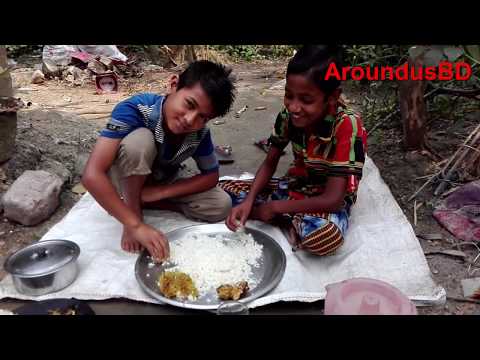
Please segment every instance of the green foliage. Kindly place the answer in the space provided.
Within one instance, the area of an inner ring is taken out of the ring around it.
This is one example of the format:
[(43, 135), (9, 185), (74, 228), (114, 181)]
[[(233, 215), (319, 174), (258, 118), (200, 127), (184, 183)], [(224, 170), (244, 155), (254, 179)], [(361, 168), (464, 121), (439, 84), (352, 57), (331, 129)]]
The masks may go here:
[(363, 95), (361, 99), (361, 105), (363, 118), (367, 128), (371, 128), (379, 120), (384, 118), (396, 110), (398, 103), (397, 92), (396, 85), (388, 82), (382, 82), (370, 82), (369, 86), (363, 86)]
[[(344, 45), (344, 60), (346, 64), (353, 66), (358, 65), (362, 66), (371, 65), (389, 65), (393, 66), (405, 61), (408, 55), (407, 51), (409, 47), (408, 45)], [(291, 57), (296, 49), (300, 48), (300, 45), (213, 45), (212, 48), (226, 53), (233, 58), (249, 61), (260, 59), (269, 59)]]
[(283, 58), (292, 56), (295, 46), (291, 45), (213, 45), (210, 47), (218, 51), (224, 52), (234, 59), (240, 60), (251, 61), (255, 60), (264, 59)]
[(480, 64), (480, 45), (431, 45), (429, 46), (413, 46), (409, 49), (409, 53), (412, 58), (415, 58), (421, 55), (424, 55), (424, 60), (427, 66), (438, 66), (441, 61), (448, 61), (452, 62), (460, 60), (469, 61), (473, 63)]
[[(361, 93), (361, 103), (359, 104), (365, 125), (367, 129), (373, 127), (377, 122), (396, 110), (398, 102), (397, 93), (397, 83), (388, 81), (371, 81), (365, 80), (360, 82), (356, 81), (348, 81), (347, 87), (352, 86), (356, 91)], [(407, 60), (409, 45), (343, 45), (344, 60), (344, 65), (349, 66), (360, 66), (364, 67), (371, 66), (398, 66)], [(378, 131), (376, 136), (381, 137)]]
[(465, 87), (477, 86), (479, 85), (480, 71), (480, 45), (431, 45), (429, 46), (413, 46), (408, 50), (410, 57), (414, 58), (423, 55), (425, 64), (427, 66), (438, 66), (443, 61), (455, 62), (462, 61), (471, 65), (473, 70), (472, 77), (465, 83), (458, 82), (458, 85)]
[(397, 66), (406, 60), (408, 56), (407, 52), (410, 46), (408, 45), (344, 45), (344, 61), (345, 65), (356, 66), (382, 66), (380, 65)]
[(478, 79), (480, 76), (480, 45), (438, 45), (422, 46), (400, 45), (346, 45), (344, 48), (344, 59), (345, 65), (356, 66), (398, 66), (407, 60), (409, 56), (413, 58), (424, 55), (425, 66), (438, 66), (441, 61), (451, 61), (449, 62), (463, 61), (468, 63), (473, 66), (473, 76), (468, 84), (457, 84), (459, 85), (474, 86), (478, 84)]
[(17, 58), (17, 57), (25, 54), (40, 53), (43, 47), (43, 45), (5, 45), (7, 52), (8, 57), (13, 58)]
[[(364, 66), (382, 65), (397, 66), (407, 60), (408, 56), (415, 58), (423, 54), (426, 66), (437, 66), (442, 61), (448, 61), (452, 62), (463, 61), (472, 65), (473, 75), (469, 80), (463, 81), (454, 80), (447, 82), (439, 80), (431, 81), (427, 91), (432, 90), (431, 86), (445, 87), (459, 89), (471, 89), (480, 87), (480, 45), (445, 45), (413, 46), (363, 45), (361, 46), (345, 46), (345, 64), (353, 66), (357, 65)], [(361, 109), (367, 129), (371, 127), (376, 123), (398, 108), (397, 83), (388, 81), (368, 82), (363, 83), (353, 82), (354, 88), (361, 89), (362, 95)], [(441, 95), (428, 99), (427, 104), (430, 119), (448, 119), (455, 122), (460, 121), (464, 118), (465, 114), (478, 109), (478, 100), (446, 95)], [(400, 116), (394, 116), (389, 122), (390, 126), (399, 123)]]

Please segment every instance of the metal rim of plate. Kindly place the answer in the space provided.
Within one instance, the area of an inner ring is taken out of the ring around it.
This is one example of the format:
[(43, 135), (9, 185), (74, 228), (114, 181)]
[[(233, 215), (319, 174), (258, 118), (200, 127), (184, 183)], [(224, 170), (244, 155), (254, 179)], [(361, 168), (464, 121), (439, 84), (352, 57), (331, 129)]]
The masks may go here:
[[(262, 265), (261, 268), (263, 275), (256, 286), (249, 290), (248, 295), (238, 301), (246, 304), (265, 295), (274, 289), (282, 279), (286, 268), (286, 257), (284, 252), (280, 246), (271, 236), (260, 230), (249, 227), (245, 227), (246, 232), (251, 234), (256, 242), (263, 245)], [(144, 264), (149, 261), (148, 251), (144, 250), (137, 259), (135, 266), (135, 276), (143, 291), (150, 296), (160, 302), (183, 308), (202, 310), (216, 310), (221, 303), (217, 297), (217, 303), (205, 304), (194, 301), (170, 299), (163, 296), (159, 291), (155, 280), (164, 269), (161, 265), (157, 265), (154, 270)], [(203, 224), (184, 227), (168, 232), (165, 235), (169, 241), (175, 241), (178, 236), (183, 236), (193, 231), (212, 234), (225, 233), (232, 232), (223, 224)], [(145, 270), (146, 268), (157, 273), (148, 280), (146, 278), (148, 276)], [(270, 267), (266, 263), (275, 258), (274, 266)], [(153, 281), (153, 285), (146, 284)]]

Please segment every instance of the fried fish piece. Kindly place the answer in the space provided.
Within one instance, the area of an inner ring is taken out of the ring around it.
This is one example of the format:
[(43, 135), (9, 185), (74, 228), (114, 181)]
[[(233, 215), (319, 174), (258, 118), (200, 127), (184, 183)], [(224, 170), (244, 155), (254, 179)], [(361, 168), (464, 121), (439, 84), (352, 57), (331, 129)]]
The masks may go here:
[(193, 281), (189, 275), (182, 272), (176, 271), (165, 271), (160, 275), (158, 283), (159, 289), (164, 296), (168, 298), (191, 299), (196, 299), (198, 296), (198, 291), (195, 286)]
[(47, 311), (48, 315), (77, 315), (76, 310), (74, 309), (69, 308), (69, 309), (62, 311), (61, 309), (57, 308), (56, 309), (50, 310)]
[(238, 300), (246, 295), (249, 289), (247, 281), (241, 281), (234, 285), (227, 284), (219, 286), (216, 290), (218, 296), (220, 300)]

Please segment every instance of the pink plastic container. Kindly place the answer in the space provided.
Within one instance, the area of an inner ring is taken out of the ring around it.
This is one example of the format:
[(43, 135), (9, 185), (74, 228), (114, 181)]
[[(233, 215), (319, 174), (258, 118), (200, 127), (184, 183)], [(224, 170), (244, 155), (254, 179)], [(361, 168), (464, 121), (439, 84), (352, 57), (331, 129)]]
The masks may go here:
[(405, 295), (396, 288), (385, 282), (378, 280), (366, 278), (354, 278), (326, 286), (327, 293), (325, 301), (325, 315), (417, 315), (416, 307)]

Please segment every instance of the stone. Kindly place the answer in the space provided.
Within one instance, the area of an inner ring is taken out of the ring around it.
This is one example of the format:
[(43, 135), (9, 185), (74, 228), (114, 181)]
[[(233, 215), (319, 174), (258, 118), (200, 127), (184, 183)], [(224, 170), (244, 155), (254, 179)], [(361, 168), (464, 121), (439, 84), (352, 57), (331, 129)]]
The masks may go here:
[(32, 80), (30, 81), (34, 84), (40, 84), (44, 82), (45, 81), (45, 77), (42, 71), (38, 70), (35, 70), (32, 75)]
[(88, 69), (94, 73), (95, 74), (101, 74), (105, 73), (107, 69), (106, 68), (102, 63), (96, 60), (90, 60), (88, 64)]
[(82, 195), (87, 192), (87, 191), (84, 186), (80, 183), (77, 183), (71, 190), (72, 192), (79, 195)]
[(62, 185), (71, 181), (72, 177), (72, 175), (70, 171), (61, 163), (57, 161), (50, 158), (44, 158), (46, 159), (42, 159), (42, 161), (39, 166), (39, 170), (43, 170), (48, 172), (52, 174), (56, 174), (62, 181)]
[(59, 75), (61, 71), (60, 70), (60, 69), (52, 60), (48, 59), (44, 59), (42, 63), (42, 70), (44, 74), (47, 78), (52, 78)]
[(478, 277), (474, 278), (462, 279), (461, 282), (464, 297), (467, 298), (471, 298), (480, 299), (480, 278)]
[(105, 56), (101, 56), (99, 60), (98, 61), (107, 67), (107, 69), (111, 70), (113, 65), (113, 60)]
[(146, 65), (144, 68), (145, 71), (153, 71), (151, 72), (158, 71), (163, 71), (164, 69), (163, 67), (155, 64), (148, 64), (150, 65)]
[(68, 74), (65, 78), (66, 81), (70, 83), (74, 83), (74, 75), (72, 74)]
[(34, 171), (27, 170), (13, 183), (9, 189), (3, 196), (4, 216), (10, 220), (29, 226), (35, 225), (48, 218), (55, 210), (58, 206), (60, 202), (59, 196), (62, 188), (62, 181), (57, 175), (41, 170)]
[(0, 165), (14, 156), (15, 148), (15, 143), (17, 132), (17, 113), (0, 113)]
[(5, 163), (4, 168), (6, 174), (8, 178), (12, 179), (16, 179), (22, 175), (25, 170), (37, 170), (39, 164), (41, 160), (42, 155), (38, 147), (23, 141), (17, 141), (13, 155), (9, 161)]
[(87, 162), (89, 157), (89, 153), (78, 153), (75, 163), (75, 175), (79, 175), (81, 177), (85, 168)]
[(270, 90), (283, 90), (285, 88), (286, 84), (286, 80), (284, 79), (273, 84), (269, 89)]
[(71, 72), (74, 77), (75, 80), (83, 80), (87, 78), (88, 77), (83, 70), (82, 70), (77, 67), (73, 67), (72, 72)]

